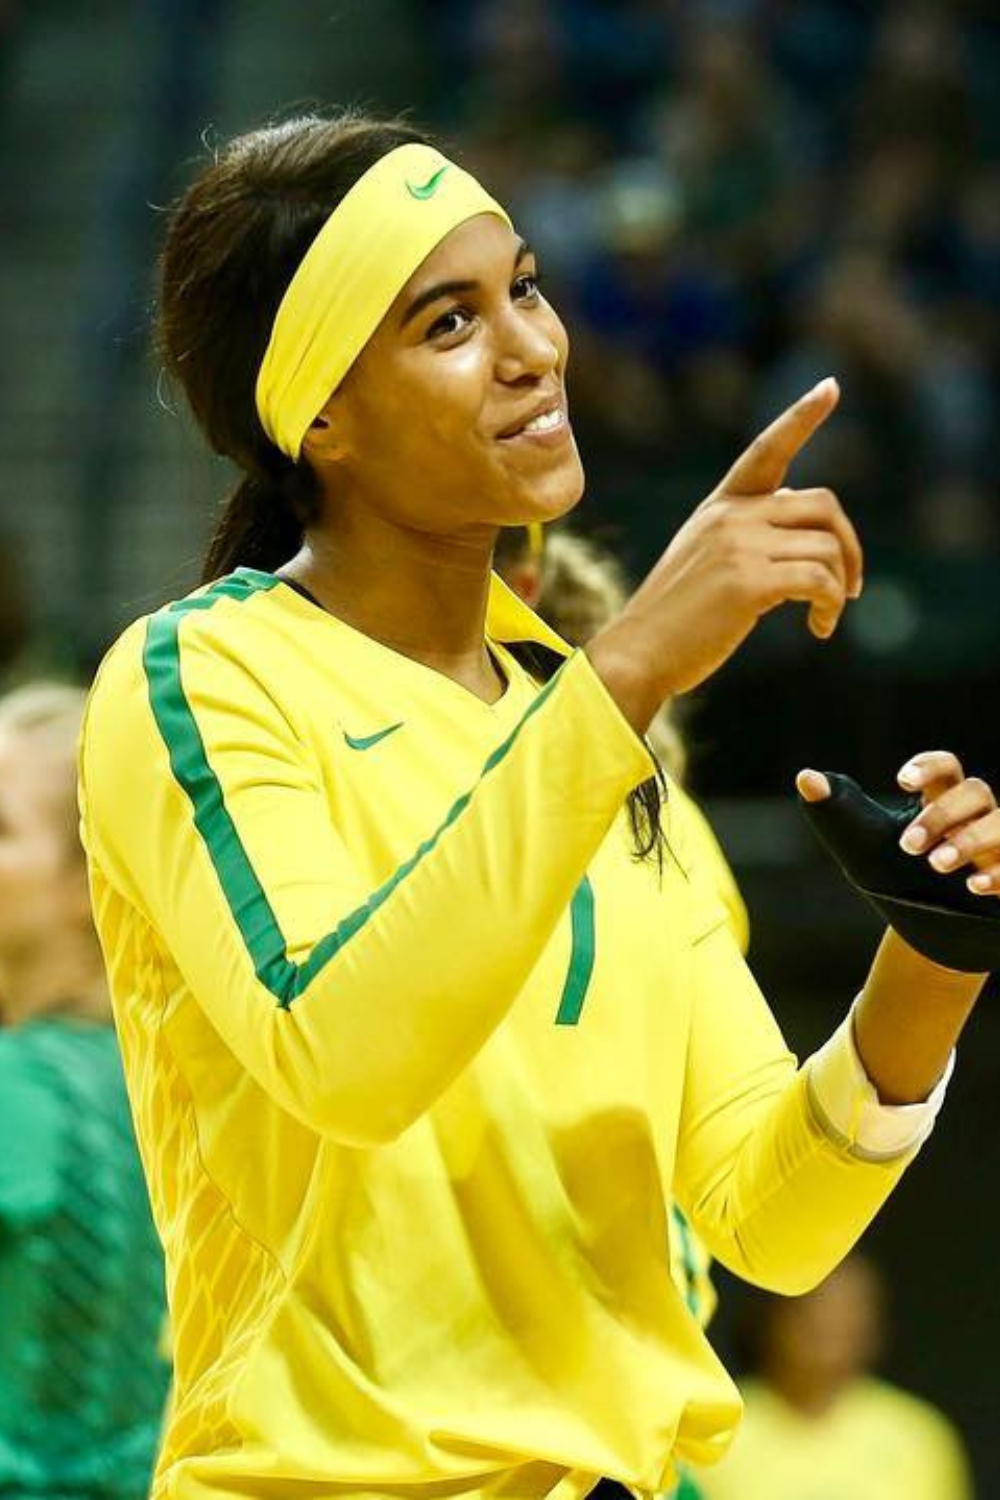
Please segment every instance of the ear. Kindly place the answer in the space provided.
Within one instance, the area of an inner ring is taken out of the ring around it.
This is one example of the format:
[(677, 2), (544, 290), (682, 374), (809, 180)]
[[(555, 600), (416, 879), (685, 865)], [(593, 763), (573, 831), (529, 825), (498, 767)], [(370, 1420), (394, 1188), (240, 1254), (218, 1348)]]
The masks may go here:
[(338, 462), (345, 457), (347, 451), (337, 419), (336, 398), (335, 393), (312, 421), (302, 441), (302, 453), (314, 468)]

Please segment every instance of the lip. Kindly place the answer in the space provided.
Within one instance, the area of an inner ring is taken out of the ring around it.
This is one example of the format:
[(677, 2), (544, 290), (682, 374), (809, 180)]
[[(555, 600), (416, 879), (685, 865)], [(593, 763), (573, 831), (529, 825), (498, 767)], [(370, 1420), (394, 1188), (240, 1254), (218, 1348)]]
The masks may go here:
[[(536, 402), (533, 407), (522, 414), (519, 418), (496, 435), (498, 441), (507, 443), (524, 441), (545, 443), (547, 445), (564, 440), (570, 428), (564, 395), (549, 395), (546, 399)], [(544, 431), (528, 432), (523, 431), (524, 425), (539, 416), (558, 410), (560, 421), (553, 427)]]

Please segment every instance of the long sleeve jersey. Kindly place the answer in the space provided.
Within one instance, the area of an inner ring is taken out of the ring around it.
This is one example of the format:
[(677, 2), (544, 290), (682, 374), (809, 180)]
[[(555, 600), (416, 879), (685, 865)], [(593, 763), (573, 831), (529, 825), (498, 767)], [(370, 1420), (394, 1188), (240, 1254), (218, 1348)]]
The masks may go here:
[(494, 579), (486, 638), (508, 685), (494, 705), (346, 625), (270, 574), (244, 569), (130, 627), (105, 661), (92, 696), (82, 750), (82, 809), (95, 912), (110, 976), (137, 1129), (166, 1256), (175, 1341), (176, 1393), (153, 1493), (159, 1497), (485, 1496), (571, 1500), (608, 1475), (647, 1493), (670, 1487), (677, 1458), (707, 1462), (727, 1444), (740, 1401), (670, 1273), (666, 1216), (676, 1198), (713, 1254), (745, 1277), (788, 1292), (813, 1284), (837, 1262), (882, 1203), (905, 1163), (859, 1160), (817, 1123), (807, 1088), (691, 854), (682, 804), (668, 795), (664, 868), (634, 858), (623, 803), (653, 765), (583, 653), (572, 654), (544, 686), (525, 673), (504, 644), (529, 638), (559, 650), (560, 641)]

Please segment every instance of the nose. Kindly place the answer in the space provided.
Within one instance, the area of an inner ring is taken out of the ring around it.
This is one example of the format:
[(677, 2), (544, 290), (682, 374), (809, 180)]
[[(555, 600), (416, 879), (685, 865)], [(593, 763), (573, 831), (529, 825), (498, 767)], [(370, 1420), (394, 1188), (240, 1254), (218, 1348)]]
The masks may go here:
[(507, 309), (497, 333), (496, 373), (499, 380), (505, 384), (539, 380), (552, 373), (560, 365), (560, 349), (553, 328), (549, 326), (549, 320), (541, 309), (512, 306)]

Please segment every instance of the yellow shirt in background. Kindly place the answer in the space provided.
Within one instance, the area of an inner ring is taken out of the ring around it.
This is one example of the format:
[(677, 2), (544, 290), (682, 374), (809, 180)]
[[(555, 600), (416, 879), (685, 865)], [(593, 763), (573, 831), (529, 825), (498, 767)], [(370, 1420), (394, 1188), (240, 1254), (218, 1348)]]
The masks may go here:
[(504, 640), (559, 641), (496, 581), (486, 629), (509, 686), (495, 705), (341, 623), (269, 574), (244, 569), (130, 627), (102, 665), (83, 737), (81, 803), (96, 919), (107, 961), (135, 1120), (167, 1261), (176, 1368), (175, 1398), (154, 1488), (156, 1497), (505, 1496), (580, 1496), (603, 1474), (649, 1492), (670, 1488), (676, 1458), (705, 1463), (725, 1447), (741, 1403), (670, 1273), (666, 1205), (676, 1199), (711, 1252), (737, 1272), (780, 1290), (804, 1289), (826, 1275), (869, 1221), (906, 1165), (855, 1160), (821, 1131), (794, 1063), (699, 870), (681, 797), (668, 799), (666, 866), (634, 861), (622, 801), (651, 771), (651, 761), (581, 652), (540, 689), (504, 648)]
[(952, 1425), (931, 1405), (889, 1384), (871, 1378), (855, 1381), (823, 1418), (812, 1419), (799, 1414), (769, 1388), (754, 1380), (742, 1385), (746, 1408), (744, 1421), (728, 1455), (718, 1467), (698, 1473), (698, 1483), (705, 1500), (970, 1500), (972, 1492), (962, 1445)]
[(728, 924), (741, 953), (747, 955), (750, 939), (749, 915), (733, 872), (710, 824), (697, 802), (682, 787), (671, 785), (671, 796), (681, 804), (693, 858), (699, 863), (705, 877), (712, 886), (724, 910)]

